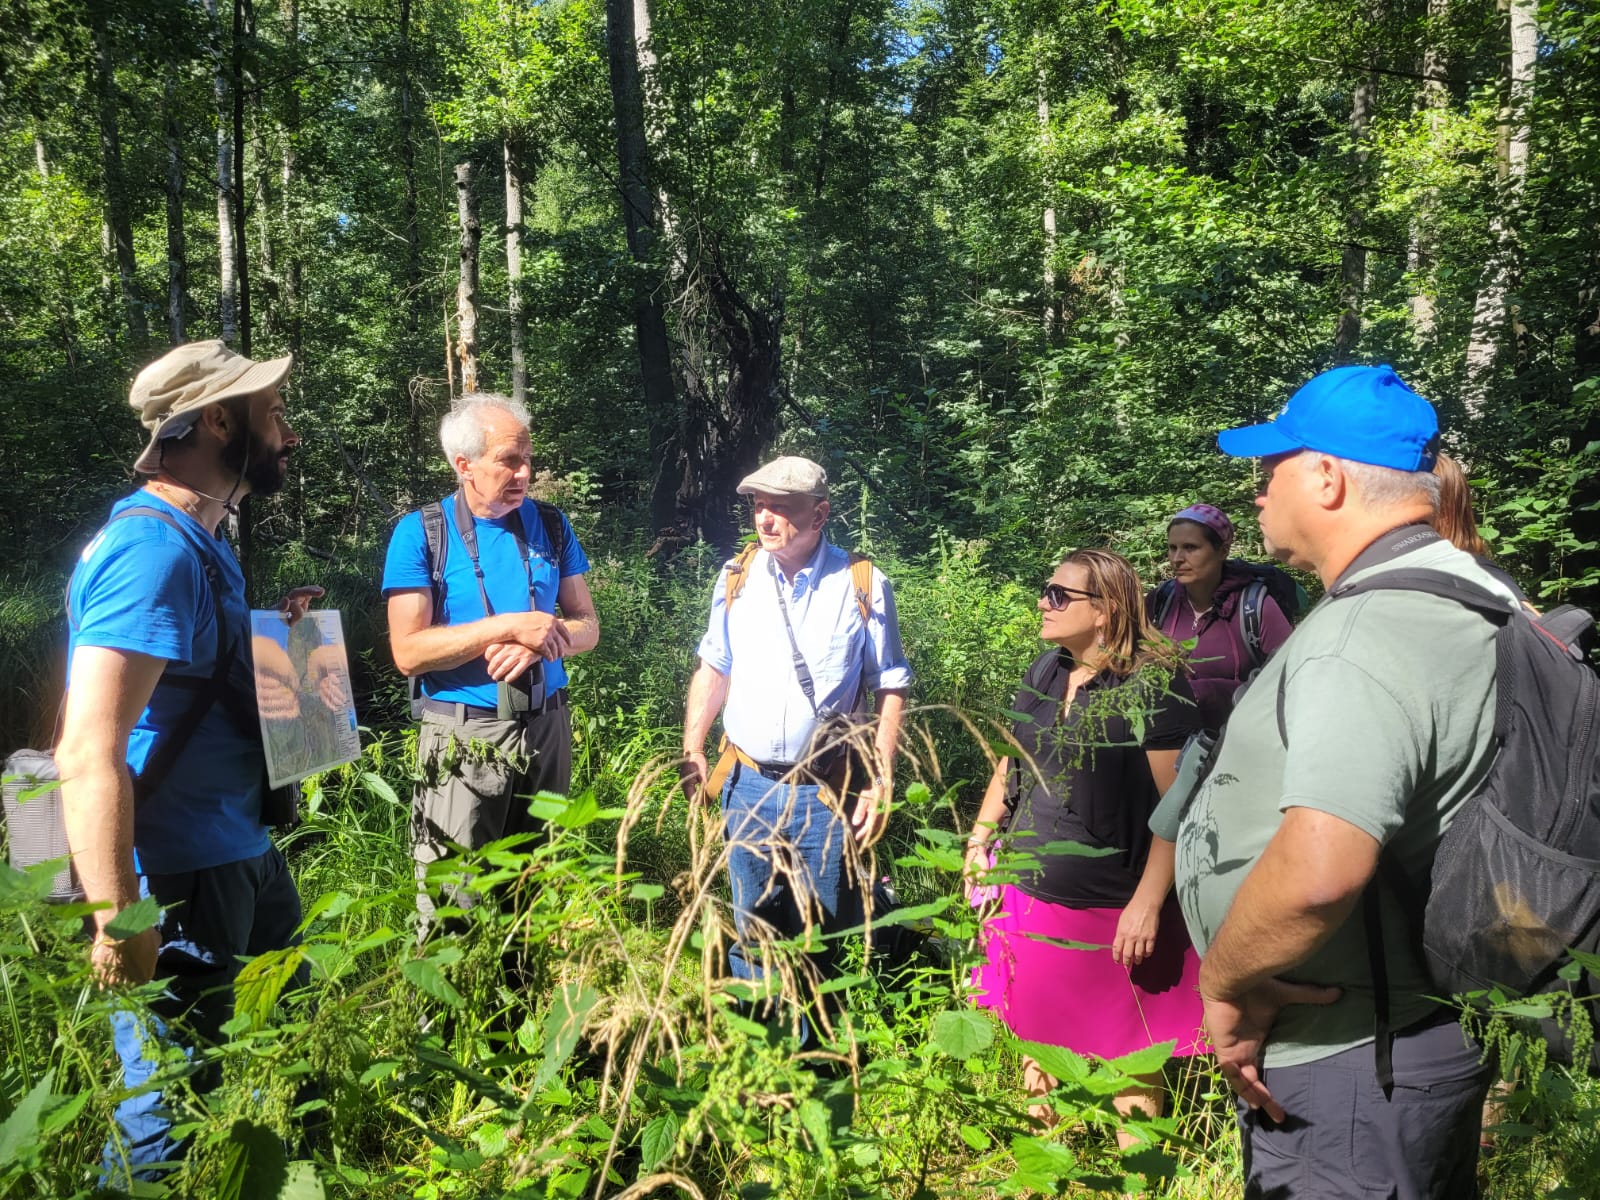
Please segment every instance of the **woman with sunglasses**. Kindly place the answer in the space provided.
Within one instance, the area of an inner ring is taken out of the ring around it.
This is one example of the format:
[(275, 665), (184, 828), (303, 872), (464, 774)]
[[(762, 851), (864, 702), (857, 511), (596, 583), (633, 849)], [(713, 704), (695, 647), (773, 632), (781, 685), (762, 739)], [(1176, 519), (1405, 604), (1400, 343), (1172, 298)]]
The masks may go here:
[[(1014, 703), (1017, 755), (998, 762), (967, 844), (967, 888), (975, 900), (982, 895), (996, 832), (1003, 829), (1008, 850), (1017, 855), (1016, 882), (994, 889), (999, 899), (983, 933), (986, 962), (974, 972), (979, 1003), (994, 1010), (1019, 1037), (1111, 1058), (1173, 1038), (1180, 1056), (1199, 1052), (1198, 964), (1173, 893), (1173, 844), (1151, 836), (1147, 821), (1162, 792), (1172, 783), (1178, 750), (1198, 725), (1194, 700), (1178, 654), (1145, 621), (1141, 582), (1127, 560), (1105, 550), (1079, 550), (1063, 560), (1041, 592), (1042, 638), (1053, 645), (1030, 666)], [(1158, 1074), (1116, 1099), (1118, 1111), (1160, 1115), (1163, 1095)], [(1054, 1082), (1034, 1060), (1024, 1059), (1025, 1085), (1030, 1096), (1043, 1098)], [(1044, 852), (1051, 842), (1072, 842), (1112, 852), (1096, 857)], [(1054, 1120), (1050, 1105), (1036, 1102), (1029, 1111), (1047, 1124)], [(1039, 938), (1093, 947), (1068, 949)]]
[(1292, 628), (1281, 606), (1260, 582), (1266, 569), (1228, 560), (1234, 539), (1234, 525), (1220, 509), (1208, 504), (1194, 504), (1177, 513), (1168, 524), (1167, 561), (1173, 578), (1151, 591), (1145, 599), (1147, 616), (1159, 631), (1177, 643), (1195, 643), (1189, 654), (1190, 677), (1199, 706), (1201, 725), (1214, 732), (1221, 728), (1232, 708), (1235, 693), (1254, 670), (1288, 638)]

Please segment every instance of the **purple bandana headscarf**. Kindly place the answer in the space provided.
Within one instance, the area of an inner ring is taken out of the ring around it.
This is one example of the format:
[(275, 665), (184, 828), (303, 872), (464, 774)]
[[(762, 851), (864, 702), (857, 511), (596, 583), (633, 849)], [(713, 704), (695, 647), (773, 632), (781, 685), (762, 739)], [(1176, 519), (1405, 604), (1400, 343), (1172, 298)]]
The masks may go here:
[(1221, 538), (1224, 548), (1230, 545), (1234, 539), (1234, 526), (1227, 516), (1218, 508), (1209, 504), (1199, 503), (1187, 507), (1171, 518), (1168, 525), (1180, 521), (1190, 521), (1207, 527), (1213, 531)]

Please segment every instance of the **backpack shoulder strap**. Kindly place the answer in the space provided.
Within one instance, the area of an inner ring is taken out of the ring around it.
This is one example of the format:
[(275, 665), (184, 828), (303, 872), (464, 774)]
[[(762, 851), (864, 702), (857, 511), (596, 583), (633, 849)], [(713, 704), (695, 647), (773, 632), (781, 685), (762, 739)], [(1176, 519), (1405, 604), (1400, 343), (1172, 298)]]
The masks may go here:
[(547, 542), (554, 556), (558, 579), (569, 548), (570, 529), (561, 512), (555, 505), (536, 499), (534, 503), (544, 530)]
[(866, 556), (851, 552), (849, 556), (852, 586), (864, 628), (870, 623), (872, 590), (873, 562)]
[(1239, 610), (1240, 629), (1251, 661), (1251, 670), (1259, 668), (1265, 661), (1262, 643), (1263, 609), (1268, 590), (1266, 583), (1259, 577), (1247, 583), (1240, 597)]
[(730, 608), (742, 590), (748, 578), (748, 568), (759, 548), (759, 542), (750, 542), (744, 546), (736, 557), (728, 562), (725, 567), (727, 577), (725, 605)]
[(137, 516), (156, 519), (174, 529), (196, 553), (211, 589), (216, 635), (213, 672), (209, 680), (202, 682), (167, 678), (165, 671), (158, 685), (175, 686), (194, 691), (194, 696), (175, 725), (158, 742), (142, 769), (133, 779), (135, 803), (144, 801), (158, 789), (170, 773), (183, 749), (191, 739), (209, 709), (223, 699), (236, 650), (235, 642), (228, 636), (222, 588), (222, 573), (213, 558), (171, 514), (151, 506), (136, 506), (121, 511), (110, 518), (106, 525)]
[(1177, 582), (1171, 579), (1162, 582), (1154, 591), (1153, 622), (1158, 629), (1164, 629), (1164, 626), (1176, 603)]
[(424, 536), (424, 548), (426, 563), (429, 574), (433, 608), (432, 624), (439, 625), (446, 592), (444, 577), (445, 562), (448, 550), (443, 505), (437, 501), (421, 506), (420, 515)]
[(1417, 591), (1451, 600), (1490, 616), (1509, 616), (1521, 611), (1520, 606), (1507, 598), (1499, 596), (1471, 580), (1446, 572), (1418, 568), (1382, 571), (1366, 578), (1338, 585), (1328, 593), (1328, 599), (1335, 600), (1381, 590), (1406, 590)]

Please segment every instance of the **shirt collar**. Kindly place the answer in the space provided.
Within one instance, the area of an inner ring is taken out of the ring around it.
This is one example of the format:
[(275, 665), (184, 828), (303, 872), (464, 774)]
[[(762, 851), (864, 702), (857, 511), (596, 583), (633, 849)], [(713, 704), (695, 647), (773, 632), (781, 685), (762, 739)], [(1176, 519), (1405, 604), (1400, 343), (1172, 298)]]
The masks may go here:
[(797, 570), (793, 579), (787, 578), (781, 566), (774, 557), (768, 554), (770, 567), (777, 577), (792, 588), (804, 584), (808, 584), (811, 576), (821, 568), (830, 549), (828, 538), (824, 535), (820, 539), (817, 546), (807, 563)]

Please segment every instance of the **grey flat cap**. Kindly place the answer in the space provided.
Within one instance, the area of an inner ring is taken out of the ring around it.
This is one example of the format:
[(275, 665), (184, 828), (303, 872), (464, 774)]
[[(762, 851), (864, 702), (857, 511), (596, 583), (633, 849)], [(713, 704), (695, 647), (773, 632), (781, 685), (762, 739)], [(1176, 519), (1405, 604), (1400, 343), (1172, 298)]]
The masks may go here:
[(781, 456), (766, 464), (740, 481), (737, 490), (739, 494), (746, 495), (756, 492), (774, 495), (807, 495), (822, 499), (828, 496), (828, 481), (825, 469), (808, 458), (794, 456)]

